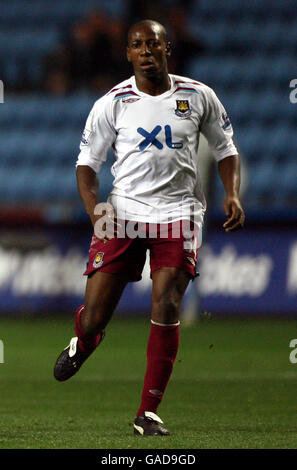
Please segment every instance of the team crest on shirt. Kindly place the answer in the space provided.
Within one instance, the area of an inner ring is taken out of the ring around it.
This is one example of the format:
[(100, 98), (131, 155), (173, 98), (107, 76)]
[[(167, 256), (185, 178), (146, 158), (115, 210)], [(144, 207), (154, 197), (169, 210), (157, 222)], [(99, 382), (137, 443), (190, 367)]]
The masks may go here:
[(94, 268), (98, 268), (103, 264), (103, 260), (104, 254), (103, 252), (98, 252), (96, 255), (95, 260), (94, 258), (93, 266)]
[(180, 117), (185, 118), (191, 115), (191, 109), (188, 100), (176, 100), (176, 105), (175, 114)]

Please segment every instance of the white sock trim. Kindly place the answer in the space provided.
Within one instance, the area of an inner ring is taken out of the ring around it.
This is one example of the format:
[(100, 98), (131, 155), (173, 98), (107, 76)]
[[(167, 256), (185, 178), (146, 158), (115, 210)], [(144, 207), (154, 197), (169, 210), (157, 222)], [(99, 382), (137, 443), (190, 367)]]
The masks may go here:
[(176, 322), (178, 323), (170, 324), (164, 324), (155, 322), (152, 320), (151, 319), (151, 323), (158, 326), (166, 326), (164, 327), (171, 326), (178, 326), (180, 325), (180, 321)]

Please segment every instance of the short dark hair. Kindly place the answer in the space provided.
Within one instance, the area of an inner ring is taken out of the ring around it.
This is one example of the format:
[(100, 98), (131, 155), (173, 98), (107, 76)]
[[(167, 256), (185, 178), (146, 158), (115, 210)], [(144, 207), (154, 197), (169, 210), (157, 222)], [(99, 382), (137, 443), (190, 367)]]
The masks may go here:
[(167, 43), (167, 33), (165, 28), (163, 25), (156, 21), (148, 19), (144, 20), (142, 20), (137, 22), (130, 27), (127, 34), (127, 41), (129, 45), (130, 38), (133, 31), (134, 30), (140, 27), (145, 26), (149, 26), (151, 27), (156, 26), (160, 29), (164, 42)]

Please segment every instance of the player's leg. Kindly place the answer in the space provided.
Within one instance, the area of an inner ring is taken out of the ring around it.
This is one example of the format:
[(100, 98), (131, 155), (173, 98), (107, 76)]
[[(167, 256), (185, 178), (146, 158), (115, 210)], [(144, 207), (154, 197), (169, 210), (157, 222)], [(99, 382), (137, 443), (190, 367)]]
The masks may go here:
[(60, 355), (55, 365), (54, 374), (57, 380), (64, 381), (73, 376), (84, 362), (104, 338), (104, 329), (111, 317), (126, 285), (130, 281), (136, 281), (141, 279), (141, 274), (145, 260), (146, 250), (140, 250), (139, 242), (128, 237), (120, 238), (114, 238), (105, 243), (94, 234), (91, 241), (89, 252), (89, 260), (87, 268), (84, 274), (88, 276), (84, 304), (77, 309), (75, 317), (75, 331), (77, 336), (71, 339), (70, 344)]
[(75, 329), (78, 339), (78, 344), (83, 351), (87, 351), (94, 348), (99, 344), (101, 334), (110, 320), (125, 287), (129, 280), (124, 274), (113, 274), (97, 271), (88, 277), (85, 295), (84, 305), (78, 309), (76, 314)]
[(77, 309), (75, 317), (75, 331), (77, 336), (71, 339), (69, 346), (61, 353), (56, 362), (54, 370), (54, 375), (57, 380), (62, 381), (67, 380), (74, 375), (85, 361), (96, 348), (104, 338), (105, 332), (104, 328), (110, 320), (123, 291), (128, 281), (125, 275), (113, 274), (97, 271), (88, 278), (85, 297), (85, 304)]
[(155, 414), (162, 399), (173, 368), (179, 345), (179, 319), (182, 300), (190, 279), (194, 279), (196, 275), (195, 267), (197, 258), (196, 239), (198, 233), (194, 226), (191, 234), (187, 223), (183, 227), (183, 220), (167, 225), (160, 226), (154, 239), (149, 239), (151, 274), (153, 282), (151, 328), (147, 348), (147, 367), (145, 376), (141, 402), (135, 422), (138, 428), (134, 427), (135, 433), (163, 435), (169, 433), (160, 426), (160, 418)]
[(151, 318), (154, 323), (166, 324), (167, 325), (179, 323), (179, 318), (182, 300), (187, 287), (192, 277), (189, 273), (175, 267), (164, 267), (152, 273), (153, 286), (152, 293), (152, 307)]
[(160, 426), (162, 422), (156, 413), (171, 375), (179, 344), (179, 318), (183, 296), (191, 278), (190, 274), (175, 267), (164, 267), (152, 273), (153, 286), (152, 297), (152, 312), (151, 327), (147, 347), (147, 366), (145, 376), (141, 402), (134, 425), (135, 434), (147, 434), (165, 435), (169, 432)]

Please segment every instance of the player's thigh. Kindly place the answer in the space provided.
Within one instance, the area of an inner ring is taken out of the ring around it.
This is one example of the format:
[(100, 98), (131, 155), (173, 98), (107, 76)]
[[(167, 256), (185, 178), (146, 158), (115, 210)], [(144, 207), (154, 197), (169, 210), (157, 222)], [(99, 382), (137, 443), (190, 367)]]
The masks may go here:
[(175, 267), (164, 267), (152, 272), (152, 279), (153, 283), (152, 292), (152, 320), (159, 323), (174, 323), (178, 321), (182, 300), (189, 282), (191, 279), (191, 275), (187, 272)]
[(88, 277), (86, 288), (84, 305), (86, 311), (90, 311), (95, 314), (100, 312), (104, 315), (111, 315), (116, 307), (119, 300), (128, 281), (127, 277), (123, 274), (114, 274), (97, 271)]

